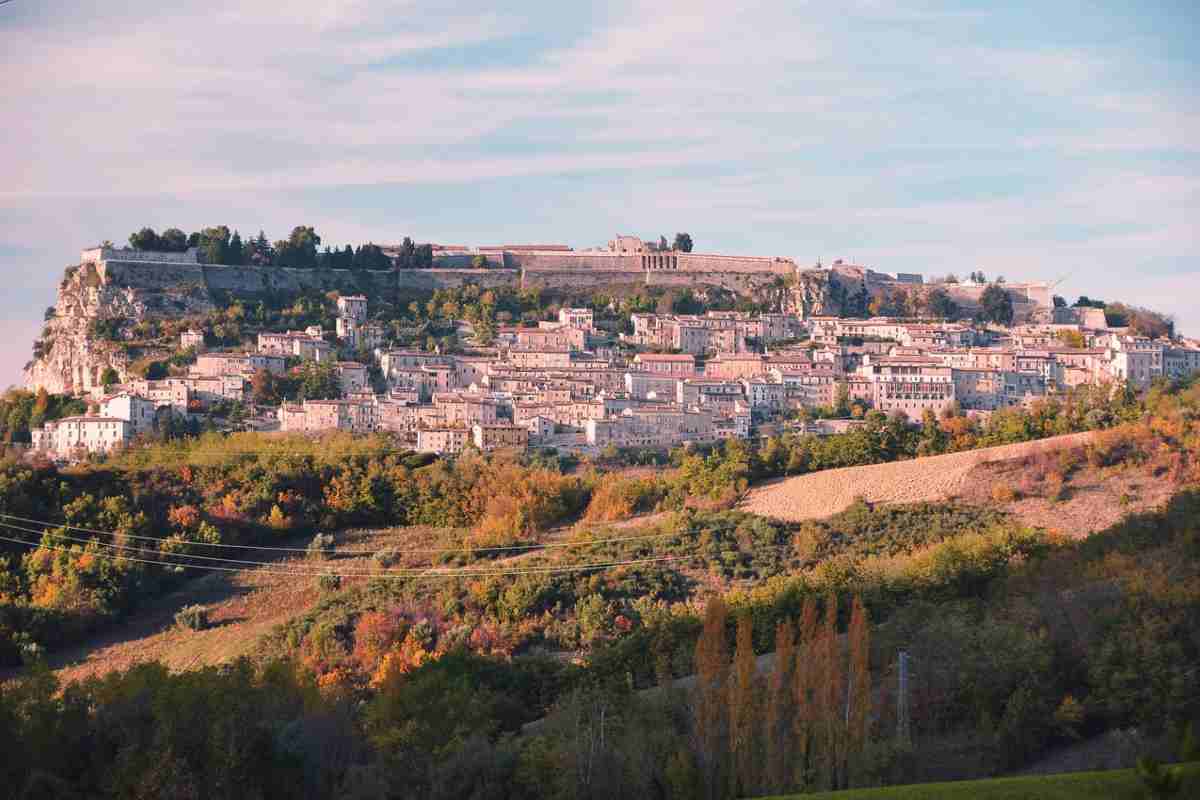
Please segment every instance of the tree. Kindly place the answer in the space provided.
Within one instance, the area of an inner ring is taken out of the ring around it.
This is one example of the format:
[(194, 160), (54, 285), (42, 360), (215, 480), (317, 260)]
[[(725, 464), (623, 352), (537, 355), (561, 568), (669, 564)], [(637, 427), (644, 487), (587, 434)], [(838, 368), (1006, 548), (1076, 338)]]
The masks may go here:
[(857, 755), (863, 751), (867, 742), (872, 693), (869, 660), (870, 646), (869, 620), (867, 611), (860, 597), (856, 596), (853, 601), (850, 621), (847, 635), (849, 652), (849, 682), (847, 702), (847, 733), (849, 753)]
[(336, 365), (330, 362), (319, 362), (307, 360), (296, 370), (296, 376), (299, 384), (298, 393), (300, 399), (336, 399), (341, 397), (342, 393), (341, 384)]
[(1056, 336), (1060, 342), (1067, 347), (1081, 349), (1086, 346), (1086, 342), (1082, 332), (1075, 330), (1064, 329), (1057, 331)]
[(274, 264), (275, 252), (264, 232), (260, 228), (259, 235), (247, 242), (245, 248), (244, 263), (261, 266)]
[(766, 706), (765, 736), (767, 751), (767, 758), (764, 790), (770, 792), (784, 792), (790, 787), (790, 772), (794, 759), (794, 715), (793, 672), (796, 658), (795, 635), (795, 626), (791, 620), (785, 619), (777, 624), (775, 638), (776, 649), (774, 665), (769, 679)]
[(358, 270), (390, 270), (393, 265), (391, 260), (380, 247), (372, 243), (367, 243), (359, 247), (353, 258), (352, 268)]
[(928, 312), (934, 316), (948, 319), (952, 319), (957, 313), (958, 309), (957, 304), (953, 301), (945, 290), (938, 288), (929, 292), (925, 304)]
[(246, 263), (245, 258), (245, 249), (239, 232), (235, 230), (232, 235), (227, 250), (225, 263), (232, 265), (242, 265)]
[(203, 229), (197, 234), (196, 245), (199, 249), (202, 261), (211, 264), (229, 264), (230, 231), (227, 226), (222, 225)]
[(158, 234), (151, 228), (145, 227), (129, 236), (129, 243), (134, 249), (142, 251), (152, 251), (161, 249), (161, 246)]
[(1058, 295), (1054, 295), (1052, 299), (1053, 305), (1056, 308), (1065, 308), (1067, 305), (1066, 301), (1063, 297)]
[(819, 664), (818, 671), (822, 679), (818, 683), (816, 712), (820, 721), (821, 743), (824, 752), (822, 761), (827, 785), (831, 789), (841, 788), (843, 781), (840, 768), (844, 734), (841, 723), (842, 715), (841, 711), (844, 681), (844, 674), (841, 668), (840, 647), (837, 632), (838, 610), (838, 597), (831, 591), (826, 598), (822, 628), (819, 637), (818, 654)]
[(275, 242), (275, 262), (284, 266), (300, 268), (314, 268), (317, 264), (317, 252), (322, 240), (312, 226), (297, 226), (292, 231), (288, 239)]
[(759, 773), (757, 737), (761, 724), (758, 712), (759, 699), (755, 688), (756, 662), (753, 647), (753, 622), (749, 613), (742, 613), (738, 618), (733, 674), (728, 688), (730, 745), (732, 760), (735, 796), (749, 796), (755, 794), (759, 786)]
[(172, 227), (164, 230), (159, 239), (159, 249), (170, 252), (183, 252), (187, 250), (189, 245), (187, 236), (181, 229)]
[(401, 245), (399, 254), (396, 259), (396, 265), (398, 269), (412, 269), (416, 268), (416, 247), (412, 239), (406, 236), (403, 240)]
[(727, 608), (722, 598), (718, 596), (711, 599), (706, 606), (703, 627), (696, 646), (695, 663), (697, 678), (695, 693), (695, 725), (699, 764), (705, 796), (711, 800), (722, 797), (727, 779), (728, 706), (724, 696), (729, 667), (726, 633)]
[(816, 601), (812, 596), (807, 596), (802, 607), (795, 665), (793, 669), (794, 707), (793, 728), (794, 732), (795, 764), (793, 779), (800, 787), (807, 788), (812, 784), (811, 776), (815, 766), (816, 720), (816, 694), (823, 678), (818, 657), (818, 615)]
[(657, 248), (659, 252), (666, 252), (668, 249), (668, 243), (665, 235), (660, 235), (658, 243)]
[(691, 235), (685, 232), (681, 232), (675, 234), (674, 243), (674, 249), (681, 252), (690, 253), (693, 249), (693, 241)]
[(254, 403), (266, 405), (273, 404), (279, 401), (277, 382), (274, 374), (265, 368), (259, 368), (253, 375), (251, 381), (251, 395)]
[(101, 384), (106, 388), (114, 384), (119, 382), (119, 375), (115, 369), (111, 366), (107, 366), (103, 371), (101, 375)]
[(1011, 325), (1013, 318), (1013, 308), (1012, 299), (1008, 292), (997, 283), (993, 283), (985, 288), (980, 298), (980, 302), (985, 320), (1004, 325)]

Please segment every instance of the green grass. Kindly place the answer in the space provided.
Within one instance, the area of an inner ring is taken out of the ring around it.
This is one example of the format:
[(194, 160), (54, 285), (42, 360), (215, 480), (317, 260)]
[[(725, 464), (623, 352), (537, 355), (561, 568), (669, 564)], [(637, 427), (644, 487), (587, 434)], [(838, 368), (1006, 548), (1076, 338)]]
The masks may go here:
[[(946, 799), (1019, 800), (1137, 800), (1151, 797), (1132, 769), (1108, 771), (1075, 773), (1047, 776), (1027, 776), (968, 781), (923, 784), (798, 795), (779, 796), (774, 800), (815, 800), (820, 797), (835, 800), (939, 800)], [(1175, 797), (1180, 799), (1200, 797), (1200, 762), (1174, 767), (1184, 774), (1183, 786)]]

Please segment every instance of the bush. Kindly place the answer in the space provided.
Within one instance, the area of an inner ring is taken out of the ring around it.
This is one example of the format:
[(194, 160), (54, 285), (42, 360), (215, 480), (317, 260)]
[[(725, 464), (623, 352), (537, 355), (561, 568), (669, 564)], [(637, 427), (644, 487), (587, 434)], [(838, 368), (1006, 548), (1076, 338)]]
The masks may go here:
[(1007, 503), (1016, 500), (1018, 496), (1018, 492), (1010, 485), (1006, 483), (997, 483), (992, 487), (991, 494), (994, 501), (998, 503)]
[(319, 576), (317, 580), (318, 588), (323, 592), (335, 592), (341, 588), (341, 576), (331, 573), (327, 573)]
[(334, 538), (332, 534), (316, 534), (307, 547), (307, 557), (314, 560), (323, 560), (333, 555), (334, 551)]
[(1046, 495), (1049, 500), (1058, 501), (1065, 499), (1066, 493), (1066, 481), (1064, 476), (1061, 472), (1055, 471), (1051, 471), (1046, 475), (1045, 482)]
[(197, 604), (186, 606), (178, 611), (174, 617), (175, 622), (178, 627), (185, 628), (195, 631), (203, 630), (207, 628), (209, 624), (207, 608), (202, 605)]
[(385, 569), (391, 567), (400, 561), (401, 553), (398, 548), (388, 547), (375, 552), (372, 557), (374, 562), (381, 568)]

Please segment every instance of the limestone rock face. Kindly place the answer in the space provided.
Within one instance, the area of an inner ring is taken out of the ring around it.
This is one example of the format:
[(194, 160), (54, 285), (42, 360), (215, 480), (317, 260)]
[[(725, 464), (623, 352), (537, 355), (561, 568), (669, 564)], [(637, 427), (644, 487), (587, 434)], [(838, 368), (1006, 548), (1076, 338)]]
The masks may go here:
[(206, 287), (195, 282), (161, 283), (146, 287), (134, 286), (121, 279), (121, 271), (112, 269), (112, 262), (87, 262), (68, 269), (58, 289), (54, 317), (48, 321), (42, 337), (34, 346), (34, 357), (25, 370), (25, 385), (33, 391), (44, 387), (48, 392), (74, 394), (87, 392), (101, 383), (101, 375), (110, 367), (115, 369), (122, 381), (126, 379), (129, 359), (123, 344), (92, 335), (93, 323), (98, 320), (114, 320), (118, 331), (127, 331), (145, 319), (175, 317), (211, 311), (214, 307)]
[(865, 308), (869, 300), (868, 276), (864, 271), (840, 267), (830, 269), (811, 269), (798, 271), (793, 285), (784, 305), (784, 311), (799, 314), (802, 318), (830, 315), (834, 316), (854, 314)]

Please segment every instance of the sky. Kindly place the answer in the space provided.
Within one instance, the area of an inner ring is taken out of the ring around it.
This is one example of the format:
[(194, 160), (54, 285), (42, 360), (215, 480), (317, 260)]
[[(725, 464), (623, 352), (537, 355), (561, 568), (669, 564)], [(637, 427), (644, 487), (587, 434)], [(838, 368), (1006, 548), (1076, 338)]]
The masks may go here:
[(138, 227), (197, 229), (218, 224), (279, 239), (297, 224), (313, 225), (326, 244), (414, 240), (458, 244), (545, 242), (597, 247), (619, 232), (651, 237), (688, 231), (700, 251), (792, 257), (804, 265), (841, 258), (884, 271), (1002, 275), (1009, 280), (1060, 281), (1055, 293), (1130, 302), (1172, 313), (1183, 333), (1200, 336), (1200, 6), (1192, 2), (1061, 3), (709, 2), (698, 0), (614, 3), (458, 3), (220, 0), (192, 3), (14, 0), (0, 6), (0, 100), (4, 134), (0, 154), (0, 387), (18, 382), (64, 267), (77, 261), (79, 250), (107, 239), (121, 244)]

